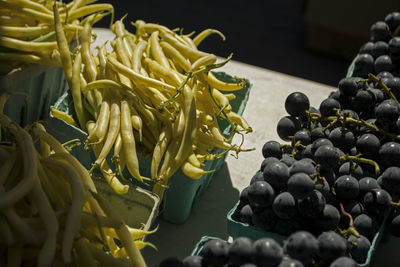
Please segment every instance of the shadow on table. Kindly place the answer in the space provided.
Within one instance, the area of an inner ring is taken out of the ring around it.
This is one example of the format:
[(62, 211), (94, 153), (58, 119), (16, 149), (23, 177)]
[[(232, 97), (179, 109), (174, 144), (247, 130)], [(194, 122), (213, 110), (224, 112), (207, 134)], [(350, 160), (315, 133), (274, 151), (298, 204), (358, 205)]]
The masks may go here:
[(147, 237), (146, 241), (150, 242), (157, 246), (158, 252), (149, 247), (143, 248), (142, 253), (149, 267), (156, 267), (164, 259), (168, 257), (176, 257), (182, 259), (190, 254), (201, 237), (205, 235), (218, 237), (225, 240), (228, 240), (226, 215), (239, 199), (239, 191), (233, 187), (229, 171), (226, 162), (225, 162), (214, 176), (208, 187), (193, 206), (189, 219), (181, 225), (168, 223), (161, 218), (157, 218), (153, 225), (153, 229), (157, 225), (159, 225), (159, 231), (152, 235)]

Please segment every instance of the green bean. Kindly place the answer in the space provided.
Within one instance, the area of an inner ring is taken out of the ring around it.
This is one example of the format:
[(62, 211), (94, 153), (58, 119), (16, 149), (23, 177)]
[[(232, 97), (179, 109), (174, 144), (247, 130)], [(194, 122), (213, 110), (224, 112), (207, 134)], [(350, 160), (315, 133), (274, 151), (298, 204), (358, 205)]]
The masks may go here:
[(7, 249), (7, 267), (16, 267), (21, 266), (22, 262), (22, 249), (21, 245), (17, 244), (13, 246), (9, 246)]
[(194, 38), (193, 39), (193, 43), (197, 46), (208, 36), (211, 34), (215, 33), (221, 36), (224, 42), (226, 38), (225, 37), (220, 31), (213, 29), (207, 29), (205, 30), (204, 30), (200, 33)]
[(183, 55), (187, 58), (192, 62), (196, 61), (198, 59), (207, 55), (209, 54), (192, 48), (183, 44), (177, 40), (174, 36), (166, 32), (161, 31), (160, 34), (162, 38), (163, 39), (175, 48)]
[(6, 36), (14, 38), (30, 38), (42, 35), (49, 32), (52, 28), (48, 25), (43, 25), (30, 27), (26, 27), (10, 26), (0, 25), (0, 33), (4, 36)]
[(52, 165), (66, 173), (70, 183), (72, 193), (70, 209), (69, 209), (63, 234), (62, 251), (62, 258), (65, 264), (71, 263), (72, 259), (72, 252), (73, 242), (77, 233), (78, 233), (80, 226), (80, 221), (82, 208), (86, 200), (84, 189), (80, 176), (76, 170), (70, 165), (56, 159), (62, 158), (63, 159), (67, 153), (55, 153), (49, 158), (43, 158), (42, 162), (46, 164)]
[(86, 16), (90, 14), (96, 13), (102, 11), (111, 11), (112, 13), (112, 20), (113, 18), (114, 9), (113, 6), (110, 4), (92, 4), (94, 5), (83, 6), (71, 11), (68, 17), (68, 20), (71, 21)]
[(132, 59), (132, 68), (136, 73), (140, 73), (141, 63), (141, 58), (146, 48), (147, 44), (147, 42), (143, 40), (141, 40), (136, 46), (133, 52)]
[(25, 41), (17, 39), (4, 36), (0, 36), (0, 46), (2, 46), (27, 52), (40, 52), (44, 50), (48, 50), (50, 51), (57, 48), (57, 42), (39, 42)]
[(133, 266), (141, 267), (145, 267), (146, 264), (143, 258), (132, 237), (129, 232), (128, 228), (122, 218), (115, 210), (100, 194), (92, 193), (93, 196), (98, 202), (104, 211), (109, 217), (114, 218), (120, 221), (120, 226), (114, 229), (116, 232)]
[(144, 76), (128, 68), (122, 64), (118, 62), (114, 57), (109, 56), (107, 57), (108, 61), (108, 62), (115, 71), (123, 74), (134, 81), (135, 82), (157, 88), (158, 89), (166, 90), (175, 91), (175, 87), (157, 80), (147, 77)]
[(0, 7), (8, 8), (9, 9), (22, 14), (33, 17), (37, 20), (45, 22), (53, 22), (53, 15), (50, 13), (44, 13), (40, 11), (29, 8), (22, 7), (17, 5), (18, 4), (14, 3), (18, 1), (12, 2), (0, 1)]
[(151, 53), (155, 60), (164, 67), (168, 69), (170, 69), (170, 66), (168, 61), (164, 54), (159, 42), (159, 31), (154, 31), (151, 35), (149, 40)]
[(46, 230), (46, 239), (39, 253), (37, 261), (37, 266), (49, 266), (53, 263), (55, 256), (56, 252), (57, 238), (58, 229), (59, 229), (58, 221), (49, 201), (40, 184), (39, 178), (37, 178), (37, 181), (31, 193), (34, 200), (37, 206), (39, 214), (45, 226)]
[(62, 25), (60, 15), (57, 8), (56, 3), (56, 1), (54, 1), (53, 9), (54, 17), (54, 25), (55, 29), (58, 48), (60, 52), (61, 60), (66, 78), (67, 81), (71, 89), (72, 87), (72, 64), (69, 47)]
[[(37, 171), (37, 165), (34, 159), (35, 151), (32, 140), (29, 134), (25, 131), (21, 129), (16, 129), (15, 135), (16, 141), (23, 157), (23, 177), (21, 181), (14, 187), (10, 190), (3, 194), (0, 199), (0, 209), (11, 206), (27, 194), (33, 187), (36, 181), (35, 175)], [(4, 127), (7, 122), (4, 115), (1, 115), (1, 123)]]
[(83, 107), (82, 98), (81, 85), (80, 80), (80, 76), (82, 60), (81, 53), (78, 53), (75, 58), (73, 65), (71, 83), (71, 92), (74, 104), (75, 112), (78, 119), (79, 124), (80, 128), (84, 131), (87, 131), (86, 127), (86, 123), (88, 119), (89, 115), (88, 115)]
[(161, 41), (160, 44), (166, 55), (170, 57), (174, 63), (180, 67), (186, 72), (188, 72), (190, 68), (190, 64), (189, 62), (181, 53), (168, 43), (164, 41)]
[(105, 140), (104, 144), (100, 153), (96, 160), (93, 164), (91, 171), (95, 168), (100, 166), (106, 158), (106, 157), (114, 144), (120, 130), (120, 117), (121, 115), (119, 102), (118, 104), (114, 98), (111, 103), (110, 114), (110, 119), (107, 136)]

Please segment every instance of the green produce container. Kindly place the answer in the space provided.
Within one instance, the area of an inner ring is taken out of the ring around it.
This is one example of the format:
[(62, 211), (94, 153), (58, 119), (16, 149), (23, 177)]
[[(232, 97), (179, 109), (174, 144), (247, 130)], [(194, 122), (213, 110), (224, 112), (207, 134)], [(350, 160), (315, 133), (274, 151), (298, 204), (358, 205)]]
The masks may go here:
[(94, 175), (92, 177), (94, 181), (97, 191), (104, 196), (117, 211), (129, 226), (135, 228), (139, 228), (145, 230), (149, 230), (158, 213), (158, 209), (160, 201), (159, 197), (157, 195), (142, 188), (132, 185), (127, 193), (123, 195), (120, 195), (114, 192), (102, 176)]
[(192, 252), (191, 255), (200, 255), (201, 250), (202, 250), (205, 243), (211, 240), (218, 240), (226, 242), (228, 241), (226, 241), (216, 237), (208, 236), (203, 236), (195, 246), (195, 247)]
[[(215, 170), (214, 172), (204, 175), (199, 179), (195, 180), (188, 177), (179, 169), (170, 179), (169, 185), (164, 194), (160, 208), (160, 212), (165, 220), (169, 222), (179, 224), (184, 222), (189, 216), (193, 205), (208, 186), (213, 176), (222, 165), (227, 154), (223, 155), (225, 156), (213, 161), (206, 162), (204, 170)], [(76, 138), (80, 139), (82, 143), (86, 140), (87, 134), (81, 130), (64, 122), (56, 118), (52, 117), (49, 121), (49, 132), (62, 142), (65, 142)], [(240, 90), (233, 92), (237, 97), (230, 102), (233, 111), (241, 115), (244, 111), (249, 95), (251, 87), (250, 81), (246, 80), (246, 87)], [(73, 149), (72, 153), (86, 168), (90, 169), (92, 164), (95, 160), (93, 153), (84, 150), (82, 145)], [(63, 111), (74, 116), (74, 111), (72, 105), (72, 98), (69, 92), (65, 92), (57, 101), (54, 105), (56, 109)], [(138, 155), (139, 160), (140, 172), (143, 176), (150, 177), (150, 171), (151, 159)], [(236, 82), (234, 78), (223, 72), (213, 72), (219, 79), (228, 82)], [(219, 121), (225, 135), (229, 136), (230, 125), (224, 121)], [(131, 182), (150, 191), (153, 188), (140, 183), (133, 179)], [(131, 177), (125, 171), (125, 177)]]
[(58, 67), (32, 64), (24, 68), (16, 69), (5, 75), (0, 77), (0, 94), (8, 92), (13, 94), (6, 103), (4, 113), (10, 117), (15, 122), (22, 126), (40, 120), (46, 120), (49, 116), (49, 107), (67, 90), (67, 83), (64, 74), (63, 69)]
[[(240, 215), (239, 200), (232, 209), (228, 212), (227, 217), (227, 224), (228, 234), (234, 239), (241, 237), (247, 237), (253, 240), (256, 240), (261, 238), (268, 237), (273, 239), (280, 243), (288, 238), (288, 237), (276, 233), (264, 231), (248, 224), (240, 221), (239, 218)], [(384, 219), (377, 233), (372, 240), (371, 245), (366, 261), (358, 266), (363, 267), (368, 267), (370, 264), (373, 256), (377, 249), (378, 245), (384, 234), (385, 224), (389, 214), (387, 214)]]

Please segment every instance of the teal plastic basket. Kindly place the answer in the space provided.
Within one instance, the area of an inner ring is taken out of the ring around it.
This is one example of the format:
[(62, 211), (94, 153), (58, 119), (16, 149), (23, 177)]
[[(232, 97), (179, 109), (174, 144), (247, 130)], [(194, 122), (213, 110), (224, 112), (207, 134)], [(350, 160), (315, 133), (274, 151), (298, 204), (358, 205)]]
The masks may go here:
[(7, 92), (12, 94), (5, 106), (4, 113), (10, 117), (15, 122), (22, 126), (40, 120), (45, 120), (49, 118), (49, 108), (67, 89), (67, 83), (64, 74), (63, 69), (58, 67), (33, 64), (23, 68), (16, 69), (5, 75), (0, 77), (0, 94)]
[[(267, 237), (271, 238), (280, 243), (281, 243), (289, 237), (272, 232), (264, 231), (260, 229), (246, 223), (241, 222), (239, 218), (240, 211), (239, 206), (240, 202), (238, 201), (232, 209), (228, 212), (227, 217), (227, 227), (228, 235), (235, 239), (239, 237), (247, 237), (253, 240), (256, 240), (262, 238)], [(373, 256), (376, 251), (377, 247), (381, 240), (384, 235), (385, 224), (389, 214), (388, 212), (384, 218), (382, 223), (378, 231), (375, 235), (371, 243), (371, 245), (366, 261), (363, 263), (357, 265), (360, 267), (368, 267), (370, 264)]]
[(200, 255), (200, 253), (204, 246), (204, 244), (211, 240), (218, 240), (229, 243), (228, 242), (217, 237), (207, 236), (203, 236), (196, 244), (191, 254), (192, 256), (196, 255)]
[(98, 193), (103, 195), (115, 209), (129, 226), (138, 229), (149, 230), (151, 226), (158, 214), (158, 209), (160, 201), (159, 197), (155, 194), (137, 186), (131, 186), (126, 194), (122, 195), (115, 193), (102, 176), (92, 175), (92, 178), (95, 184)]
[[(169, 185), (164, 194), (160, 207), (160, 213), (165, 220), (172, 223), (179, 224), (187, 220), (194, 204), (207, 187), (215, 174), (222, 165), (227, 154), (213, 161), (207, 161), (203, 170), (214, 170), (214, 172), (206, 174), (196, 180), (189, 178), (179, 169), (169, 180)], [(48, 131), (60, 141), (65, 142), (74, 139), (80, 139), (82, 143), (86, 140), (87, 134), (78, 128), (70, 125), (63, 121), (53, 117), (50, 117)], [(245, 107), (247, 103), (251, 87), (250, 83), (247, 79), (245, 88), (232, 92), (237, 97), (230, 102), (233, 111), (241, 115), (244, 111)], [(90, 169), (95, 159), (94, 154), (83, 149), (83, 145), (73, 149), (72, 153), (86, 168)], [(54, 107), (69, 114), (75, 116), (72, 103), (72, 98), (68, 90), (55, 102)], [(140, 172), (143, 176), (150, 177), (151, 158), (147, 158), (138, 154)], [(226, 82), (236, 82), (235, 78), (223, 72), (214, 72), (217, 78)], [(219, 121), (224, 134), (229, 137), (230, 125), (224, 121)], [(147, 186), (132, 179), (132, 183), (148, 190), (152, 190), (152, 186)], [(130, 177), (129, 173), (124, 172), (125, 177)]]

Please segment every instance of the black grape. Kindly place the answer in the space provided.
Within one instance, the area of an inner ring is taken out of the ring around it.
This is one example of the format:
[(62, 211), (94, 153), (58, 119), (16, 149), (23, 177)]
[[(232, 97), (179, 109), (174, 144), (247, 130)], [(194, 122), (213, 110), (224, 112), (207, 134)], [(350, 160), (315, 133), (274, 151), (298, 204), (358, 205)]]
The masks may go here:
[(291, 155), (287, 154), (283, 154), (282, 159), (281, 157), (280, 161), (285, 164), (289, 167), (295, 162), (296, 162), (296, 158), (295, 160)]
[(365, 133), (358, 138), (356, 142), (356, 146), (358, 151), (359, 152), (365, 157), (370, 157), (378, 154), (380, 147), (380, 142), (377, 136), (373, 134), (369, 133)]
[(258, 181), (264, 181), (264, 177), (262, 172), (258, 172), (251, 178), (250, 183), (250, 185)]
[(308, 110), (310, 106), (310, 103), (308, 98), (304, 93), (300, 92), (295, 92), (288, 95), (285, 101), (285, 108), (288, 113), (289, 114), (293, 116), (299, 116), (304, 114), (306, 110)]
[(290, 136), (294, 136), (294, 135), (297, 131), (301, 129), (301, 124), (299, 120), (296, 117), (292, 116), (285, 116), (278, 121), (277, 128), (277, 132), (280, 138), (285, 141), (290, 141)]
[(242, 206), (239, 212), (239, 220), (244, 223), (251, 224), (252, 222), (253, 211), (251, 206), (249, 204), (245, 204), (247, 205)]
[(274, 190), (270, 184), (264, 181), (257, 181), (249, 186), (249, 191), (248, 189), (247, 197), (251, 205), (251, 206), (256, 207), (263, 206), (261, 207), (266, 207), (271, 205), (273, 201), (274, 197)]
[(324, 128), (320, 127), (317, 127), (311, 130), (311, 141), (313, 142), (318, 139), (321, 138), (327, 138), (327, 136), (324, 131), (321, 130)]
[(361, 47), (359, 51), (360, 54), (372, 54), (373, 52), (374, 46), (374, 42), (369, 41), (369, 42), (364, 43)]
[(275, 162), (279, 162), (280, 160), (278, 158), (274, 157), (267, 157), (266, 159), (265, 157), (261, 164), (260, 168), (261, 172), (262, 172), (269, 163)]
[(263, 171), (263, 176), (265, 181), (269, 183), (274, 189), (278, 190), (283, 189), (286, 185), (287, 181), (289, 177), (289, 167), (285, 164), (279, 161), (278, 162), (274, 162), (267, 165)]
[(349, 175), (344, 175), (342, 176), (341, 176), (335, 181), (334, 186), (335, 192), (338, 199), (343, 200), (356, 199), (359, 193), (359, 185), (357, 179)]
[(288, 192), (292, 194), (292, 196), (296, 199), (302, 199), (307, 197), (314, 189), (314, 183), (312, 179), (305, 173), (300, 172), (292, 175), (289, 179), (287, 183), (287, 188)]
[(365, 209), (376, 214), (382, 218), (385, 214), (390, 208), (391, 202), (392, 200), (391, 196), (386, 190), (382, 189), (372, 189), (364, 195), (363, 201)]
[(375, 72), (378, 73), (384, 71), (388, 71), (388, 72), (393, 70), (394, 66), (391, 59), (388, 55), (381, 55), (375, 59), (374, 64)]
[(335, 232), (333, 231), (328, 231), (320, 234), (317, 239), (318, 241), (319, 249), (318, 254), (319, 256), (324, 262), (329, 263), (342, 256), (345, 256), (347, 248), (347, 240)]
[(391, 34), (390, 29), (387, 23), (383, 21), (377, 21), (372, 25), (370, 29), (371, 41), (375, 42), (380, 41), (387, 41), (391, 38)]
[(276, 196), (273, 202), (272, 207), (273, 210), (278, 217), (282, 219), (289, 219), (293, 218), (296, 214), (297, 213), (297, 209), (296, 202), (293, 196), (288, 192), (282, 192)]
[(319, 164), (324, 168), (328, 169), (335, 168), (336, 166), (339, 162), (339, 154), (336, 148), (332, 146), (328, 145), (324, 145), (322, 146), (321, 146), (315, 151), (314, 156), (315, 161)]
[[(365, 236), (361, 235), (359, 236), (361, 237), (356, 237), (352, 234), (348, 239), (348, 240), (352, 245), (350, 247), (350, 254), (355, 261), (359, 263), (363, 263), (367, 260), (369, 250), (371, 246), (371, 242)], [(356, 245), (353, 244), (354, 242)]]
[(388, 219), (386, 226), (390, 234), (396, 237), (400, 237), (400, 214), (398, 210), (396, 210), (392, 212)]
[(200, 254), (203, 258), (203, 259), (207, 264), (215, 266), (222, 266), (228, 262), (228, 251), (229, 245), (225, 242), (220, 240), (214, 239), (207, 241), (200, 252)]
[(336, 204), (337, 200), (336, 199), (332, 193), (329, 183), (325, 180), (326, 181), (316, 183), (314, 188), (320, 192), (321, 192), (325, 199), (327, 204)]
[(262, 153), (264, 157), (264, 158), (273, 157), (280, 159), (282, 155), (282, 151), (279, 142), (271, 140), (272, 141), (268, 141), (263, 145), (262, 149)]
[(361, 214), (355, 218), (354, 219), (354, 226), (360, 234), (366, 236), (370, 241), (373, 239), (379, 228), (379, 224), (375, 216), (374, 216), (370, 214), (362, 213), (364, 214)]
[(266, 207), (268, 208), (263, 207), (259, 207), (254, 209), (251, 220), (253, 225), (257, 228), (261, 229), (265, 231), (270, 231), (275, 225), (278, 220), (278, 218), (274, 211), (273, 212), (272, 207)]
[(320, 170), (320, 176), (324, 177), (329, 186), (333, 186), (334, 182), (336, 179), (337, 178), (336, 175), (335, 171), (332, 169), (324, 169)]
[(359, 180), (360, 195), (363, 197), (369, 191), (376, 188), (380, 188), (380, 187), (376, 179), (371, 177), (363, 177), (363, 178)]
[(390, 30), (393, 34), (397, 28), (400, 24), (400, 12), (391, 12), (386, 16), (384, 20), (389, 27)]
[(248, 197), (247, 199), (249, 187), (245, 187), (240, 193), (239, 198), (240, 204), (243, 206), (249, 204)]
[(369, 73), (374, 73), (374, 58), (369, 54), (361, 54), (357, 56), (354, 62), (354, 65), (353, 76), (358, 76), (366, 79)]
[(322, 193), (317, 190), (314, 190), (313, 192), (309, 194), (306, 198), (298, 200), (298, 209), (301, 213), (303, 215), (308, 217), (315, 218), (321, 216), (322, 216), (326, 203), (326, 202), (325, 198)]
[(318, 218), (318, 222), (317, 225), (320, 230), (324, 231), (336, 229), (339, 223), (340, 219), (340, 214), (337, 208), (332, 205), (328, 204), (326, 204), (320, 218)]
[(347, 77), (340, 80), (338, 86), (339, 92), (345, 96), (351, 97), (355, 96), (358, 90), (358, 86), (357, 82), (358, 78), (352, 77)]
[(273, 229), (273, 232), (279, 234), (283, 236), (288, 236), (293, 233), (301, 229), (301, 227), (298, 221), (298, 219), (294, 218), (292, 219), (278, 219), (278, 220)]
[(303, 172), (301, 173), (312, 174), (316, 173), (316, 166), (315, 162), (311, 161), (307, 161), (307, 160), (303, 158), (303, 159), (297, 161), (292, 164), (289, 168), (289, 174), (290, 176), (296, 173)]
[(311, 263), (314, 259), (318, 252), (318, 242), (316, 238), (310, 233), (306, 231), (297, 231), (289, 236), (284, 246), (285, 251), (291, 258), (296, 259), (300, 261), (305, 264)]
[(188, 256), (183, 259), (183, 263), (185, 267), (207, 267), (207, 263), (205, 262), (204, 261), (202, 256), (196, 255), (191, 255), (189, 256)]
[(364, 209), (363, 205), (359, 202), (355, 200), (351, 200), (343, 205), (345, 211), (349, 213), (354, 218), (363, 213), (364, 213)]
[(303, 129), (295, 133), (294, 138), (295, 142), (300, 141), (301, 144), (306, 146), (311, 143), (311, 135), (310, 131), (306, 129)]
[(339, 148), (343, 151), (348, 151), (354, 146), (355, 142), (355, 137), (353, 132), (348, 129), (342, 129), (341, 127), (337, 127), (331, 131), (329, 135), (329, 139), (331, 140), (334, 146)]
[(398, 167), (389, 167), (383, 172), (381, 176), (382, 178), (382, 182), (385, 188), (387, 188), (391, 190), (389, 191), (396, 193), (400, 193), (400, 168)]
[(388, 80), (386, 84), (391, 90), (392, 92), (396, 97), (398, 100), (400, 97), (400, 79), (399, 77), (395, 77), (393, 78)]
[(251, 257), (253, 263), (260, 267), (274, 267), (279, 265), (283, 258), (283, 250), (279, 244), (274, 240), (270, 238), (262, 238), (257, 240), (253, 244), (253, 253)]
[(374, 43), (372, 50), (370, 54), (371, 54), (376, 58), (382, 55), (386, 55), (388, 54), (389, 46), (387, 42), (381, 41), (377, 41), (379, 42)]
[(362, 111), (368, 111), (373, 108), (376, 103), (376, 99), (374, 94), (369, 90), (358, 90), (355, 97), (353, 101), (353, 104), (357, 110)]
[(334, 146), (332, 142), (333, 141), (331, 141), (327, 138), (319, 138), (314, 141), (313, 141), (312, 145), (311, 152), (314, 154), (317, 149), (321, 146), (326, 145)]
[[(352, 168), (350, 167), (350, 162), (345, 162), (341, 165), (340, 166), (338, 172), (338, 176), (346, 175), (350, 175), (356, 178), (357, 179), (361, 179), (363, 176), (363, 170), (360, 165), (354, 166), (357, 164), (353, 163), (352, 164)], [(353, 167), (354, 169), (353, 173), (352, 174), (352, 169)]]
[(336, 100), (332, 98), (327, 98), (321, 102), (319, 109), (321, 113), (321, 115), (326, 117), (330, 116), (334, 116), (336, 113), (337, 112), (333, 110), (336, 109), (340, 109), (341, 107), (340, 103)]
[(400, 59), (400, 37), (396, 36), (391, 39), (390, 40), (388, 44), (389, 44), (389, 55), (391, 56), (392, 60), (396, 61)]
[[(394, 78), (393, 74), (391, 72), (385, 71), (381, 71), (383, 72), (379, 72), (376, 76), (383, 79), (382, 80), (383, 82), (384, 80), (386, 85), (388, 83), (386, 83), (387, 81)], [(378, 82), (377, 84), (379, 84)]]
[(230, 245), (228, 249), (228, 253), (229, 261), (232, 264), (236, 266), (250, 262), (251, 262), (251, 256), (253, 252), (253, 244), (252, 240), (246, 237), (239, 237), (233, 241)]
[(398, 103), (392, 99), (386, 99), (379, 104), (375, 110), (375, 114), (377, 122), (384, 124), (391, 124), (394, 122), (396, 122), (399, 117), (400, 113), (400, 111)]
[(358, 264), (351, 258), (344, 256), (339, 258), (338, 258), (329, 265), (329, 267), (358, 267)]
[(293, 259), (292, 259), (288, 257), (284, 257), (282, 261), (278, 267), (304, 267), (304, 266), (300, 261)]
[(396, 142), (388, 142), (384, 144), (380, 147), (379, 153), (379, 157), (381, 165), (385, 167), (395, 166), (400, 167), (400, 144)]

